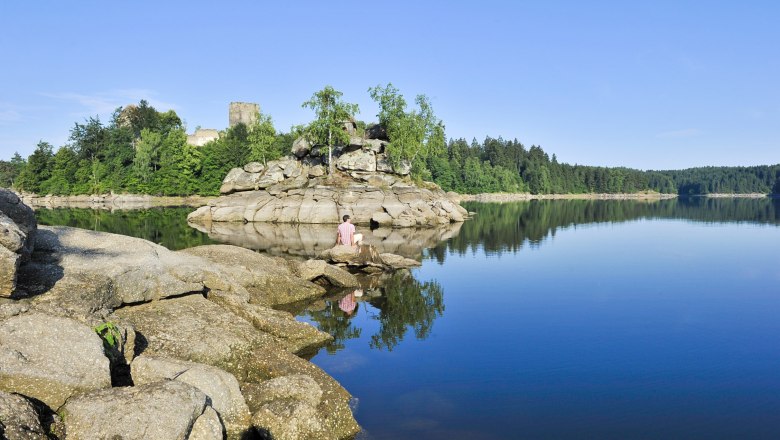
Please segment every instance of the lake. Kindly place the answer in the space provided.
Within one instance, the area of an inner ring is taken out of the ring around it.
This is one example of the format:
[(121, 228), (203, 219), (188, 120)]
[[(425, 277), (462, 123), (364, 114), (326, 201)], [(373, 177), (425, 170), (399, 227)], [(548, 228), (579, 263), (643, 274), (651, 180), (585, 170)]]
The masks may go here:
[[(336, 340), (311, 359), (353, 393), (356, 418), (366, 431), (359, 436), (366, 439), (667, 438), (777, 438), (780, 425), (780, 200), (691, 198), (660, 201), (536, 201), (502, 204), (465, 204), (476, 216), (461, 226), (416, 238), (413, 232), (373, 231), (368, 240), (422, 259), (423, 267), (375, 280), (358, 297), (340, 292), (309, 305), (299, 316), (336, 336)], [(226, 233), (204, 232), (187, 227), (185, 217), (191, 208), (116, 213), (73, 210), (37, 211), (40, 221), (136, 235), (175, 248), (228, 240), (236, 244), (253, 242), (255, 249), (306, 257), (329, 232), (285, 227), (252, 240), (252, 230)], [(284, 237), (275, 245), (272, 236)]]

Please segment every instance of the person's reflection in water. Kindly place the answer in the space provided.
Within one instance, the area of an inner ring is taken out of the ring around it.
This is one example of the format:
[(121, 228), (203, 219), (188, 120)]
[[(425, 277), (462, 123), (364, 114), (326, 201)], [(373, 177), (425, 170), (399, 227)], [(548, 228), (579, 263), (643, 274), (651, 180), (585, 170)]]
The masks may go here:
[(344, 311), (347, 316), (352, 316), (355, 311), (357, 307), (356, 297), (361, 297), (363, 293), (362, 289), (356, 289), (347, 295), (340, 299), (338, 303), (341, 310)]

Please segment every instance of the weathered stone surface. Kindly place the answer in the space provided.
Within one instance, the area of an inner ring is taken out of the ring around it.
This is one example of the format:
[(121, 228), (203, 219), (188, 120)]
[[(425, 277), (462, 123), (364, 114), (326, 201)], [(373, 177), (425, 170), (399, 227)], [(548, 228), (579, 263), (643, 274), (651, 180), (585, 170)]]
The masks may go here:
[(207, 407), (207, 396), (195, 387), (180, 381), (166, 381), (131, 387), (105, 389), (72, 398), (61, 408), (68, 438), (76, 440), (120, 438), (124, 440), (167, 439), (187, 439), (193, 426)]
[(223, 290), (230, 290), (234, 283), (215, 270), (209, 262), (187, 254), (174, 252), (145, 240), (126, 236), (66, 227), (53, 227), (43, 226), (37, 233), (35, 258), (20, 269), (20, 286), (30, 293), (39, 295), (32, 300), (38, 306), (57, 314), (86, 316), (100, 310), (111, 310), (123, 304), (131, 304), (194, 292), (201, 292), (208, 286), (218, 286)]
[(102, 341), (92, 329), (71, 319), (36, 313), (27, 313), (14, 316), (0, 323), (0, 389), (36, 398), (53, 408), (57, 408), (69, 397), (75, 394), (112, 386), (109, 370), (109, 361), (104, 354)]
[(203, 413), (195, 422), (192, 427), (191, 431), (187, 440), (223, 440), (225, 436), (224, 430), (218, 414), (212, 407), (206, 407)]
[(322, 260), (311, 259), (297, 265), (297, 273), (301, 278), (312, 281), (322, 277), (331, 285), (339, 287), (355, 287), (359, 285), (357, 278), (352, 274), (347, 271), (336, 266), (331, 265)]
[(16, 289), (17, 274), (22, 256), (0, 245), (0, 297), (11, 297)]
[(257, 253), (248, 249), (226, 245), (208, 245), (183, 250), (179, 253), (200, 257), (210, 261), (213, 267), (237, 282), (250, 293), (249, 303), (271, 306), (286, 304), (321, 296), (326, 292), (323, 288), (294, 275), (285, 260)]
[(263, 382), (253, 389), (253, 410), (256, 410), (268, 403), (278, 400), (292, 399), (306, 403), (311, 406), (316, 407), (321, 401), (323, 393), (317, 382), (308, 375), (294, 374), (295, 375), (282, 376)]
[(397, 255), (388, 253), (383, 253), (379, 255), (381, 259), (384, 264), (393, 268), (393, 269), (397, 269), (415, 267), (421, 266), (421, 263), (415, 260)]
[(335, 162), (338, 169), (346, 171), (357, 171), (376, 172), (376, 158), (373, 152), (367, 151), (361, 149), (342, 154)]
[(365, 139), (362, 144), (362, 148), (365, 150), (371, 151), (377, 154), (383, 153), (385, 148), (386, 142), (378, 139)]
[(311, 152), (312, 146), (305, 137), (299, 137), (294, 141), (291, 149), (291, 153), (295, 155), (296, 157), (301, 158), (305, 156)]
[(265, 165), (259, 162), (250, 162), (243, 167), (244, 171), (248, 173), (260, 173), (264, 171), (265, 167)]
[(372, 214), (371, 221), (376, 224), (380, 226), (388, 226), (392, 225), (393, 218), (385, 211), (377, 212)]
[(321, 347), (334, 338), (330, 335), (317, 329), (308, 323), (298, 321), (288, 312), (275, 310), (261, 305), (247, 303), (246, 300), (234, 294), (213, 291), (209, 293), (208, 299), (223, 307), (230, 312), (248, 321), (257, 329), (270, 336), (282, 347), (289, 352), (301, 354), (310, 352)]
[(223, 181), (220, 189), (220, 193), (227, 194), (237, 191), (256, 190), (261, 187), (260, 182), (262, 175), (258, 172), (248, 172), (243, 168), (233, 168), (228, 174)]
[(23, 262), (29, 260), (34, 244), (37, 227), (37, 223), (33, 211), (21, 201), (17, 195), (6, 189), (0, 189), (0, 297), (10, 297), (16, 289), (17, 276), (19, 265)]
[(172, 357), (217, 366), (234, 375), (242, 385), (242, 392), (250, 404), (244, 385), (258, 384), (272, 378), (294, 374), (304, 374), (313, 378), (323, 391), (324, 396), (317, 410), (323, 426), (330, 438), (342, 438), (356, 434), (358, 427), (348, 407), (350, 396), (336, 381), (314, 365), (298, 357), (281, 345), (271, 336), (254, 328), (249, 322), (198, 295), (191, 295), (179, 298), (168, 299), (117, 310), (116, 314), (133, 324), (147, 345), (143, 351), (144, 355)]
[(177, 380), (193, 386), (197, 388), (208, 396), (212, 406), (217, 412), (223, 421), (228, 432), (239, 433), (249, 427), (250, 413), (240, 389), (238, 381), (232, 374), (213, 366), (170, 358), (142, 355), (133, 361), (131, 368), (134, 385), (139, 385), (167, 380)]
[(33, 210), (22, 202), (16, 194), (6, 189), (0, 189), (0, 211), (14, 223), (15, 223), (18, 229), (17, 233), (23, 234), (27, 237), (23, 240), (23, 245), (19, 251), (22, 256), (22, 261), (27, 261), (34, 248), (34, 243), (37, 227), (37, 222)]
[(0, 391), (0, 438), (11, 440), (48, 440), (47, 432), (41, 425), (38, 413), (33, 405), (24, 397), (17, 394), (13, 394)]
[(275, 440), (323, 440), (333, 438), (324, 429), (315, 408), (303, 402), (295, 400), (281, 400), (266, 404), (253, 415), (253, 426), (261, 433), (269, 436)]
[(246, 349), (262, 337), (251, 324), (199, 295), (189, 295), (183, 297), (158, 301), (120, 309), (115, 312), (117, 316), (133, 324), (142, 341), (138, 349), (143, 355), (171, 357), (212, 365), (216, 365), (231, 357), (234, 350)]

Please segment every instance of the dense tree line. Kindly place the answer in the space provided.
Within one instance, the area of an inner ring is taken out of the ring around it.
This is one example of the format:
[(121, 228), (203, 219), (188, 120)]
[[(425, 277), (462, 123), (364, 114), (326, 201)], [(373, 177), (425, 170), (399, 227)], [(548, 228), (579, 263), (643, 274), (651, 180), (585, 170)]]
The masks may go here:
[(463, 139), (450, 140), (444, 153), (428, 159), (428, 167), (434, 181), (445, 189), (463, 193), (498, 192), (529, 192), (533, 194), (630, 193), (649, 191), (664, 193), (676, 193), (684, 195), (718, 193), (780, 193), (780, 165), (747, 167), (703, 167), (672, 171), (645, 171), (620, 167), (602, 167), (566, 164), (558, 161), (554, 153), (551, 158), (540, 146), (526, 147), (516, 140), (506, 140), (488, 137), (481, 143), (474, 140), (470, 143)]
[(276, 133), (269, 117), (259, 114), (256, 123), (251, 126), (239, 124), (226, 130), (219, 139), (200, 148), (187, 144), (185, 131), (181, 120), (174, 111), (159, 112), (142, 100), (140, 104), (117, 109), (106, 125), (97, 117), (90, 118), (83, 123), (76, 123), (70, 132), (69, 143), (56, 150), (47, 142), (40, 142), (32, 154), (24, 161), (17, 153), (11, 161), (0, 161), (0, 183), (27, 192), (58, 195), (114, 193), (137, 193), (163, 195), (217, 194), (221, 181), (230, 169), (254, 160), (269, 160), (277, 158), (288, 149), (292, 141), (290, 135)]
[[(269, 115), (258, 114), (252, 126), (240, 124), (223, 131), (218, 139), (200, 147), (189, 145), (181, 119), (174, 111), (159, 112), (146, 102), (117, 109), (105, 125), (97, 116), (75, 125), (70, 132), (69, 143), (55, 150), (51, 144), (41, 141), (27, 160), (17, 154), (9, 161), (0, 161), (0, 185), (32, 193), (61, 195), (109, 193), (139, 193), (157, 195), (217, 195), (222, 180), (229, 170), (252, 161), (269, 161), (288, 153), (296, 136), (304, 135), (314, 144), (330, 147), (345, 143), (349, 137), (342, 129), (344, 120), (354, 120), (359, 107), (341, 100), (342, 93), (327, 85), (302, 105), (315, 111), (315, 119), (308, 124), (291, 129), (289, 133), (277, 133)], [(647, 171), (618, 167), (599, 167), (562, 163), (535, 144), (527, 148), (517, 140), (487, 137), (483, 142), (452, 139), (446, 142), (443, 122), (437, 118), (427, 97), (418, 94), (415, 108), (409, 108), (405, 99), (392, 84), (370, 88), (369, 95), (379, 104), (378, 125), (388, 141), (387, 155), (394, 164), (408, 163), (416, 180), (432, 180), (446, 190), (464, 193), (500, 192), (529, 192), (533, 194), (598, 193), (631, 193), (649, 191), (687, 195), (715, 193), (780, 193), (780, 165), (745, 167), (705, 167), (671, 171)], [(367, 127), (363, 121), (357, 121), (359, 127)]]

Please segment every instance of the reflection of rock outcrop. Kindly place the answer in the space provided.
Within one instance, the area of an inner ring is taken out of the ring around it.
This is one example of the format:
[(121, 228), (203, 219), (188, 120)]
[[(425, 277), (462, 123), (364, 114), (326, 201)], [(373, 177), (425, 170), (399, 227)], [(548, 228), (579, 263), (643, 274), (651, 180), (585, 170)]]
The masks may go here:
[[(247, 223), (214, 222), (209, 224), (200, 224), (190, 223), (191, 226), (207, 234), (212, 240), (257, 250), (261, 250), (274, 255), (293, 255), (311, 258), (334, 246), (336, 239), (336, 225), (300, 224)], [(413, 228), (382, 228), (371, 230), (366, 228), (359, 231), (364, 234), (364, 242), (376, 247), (379, 253), (391, 253), (410, 258), (418, 258), (424, 249), (431, 248), (443, 241), (450, 239), (459, 233), (462, 223), (451, 223), (432, 228), (417, 229)]]

